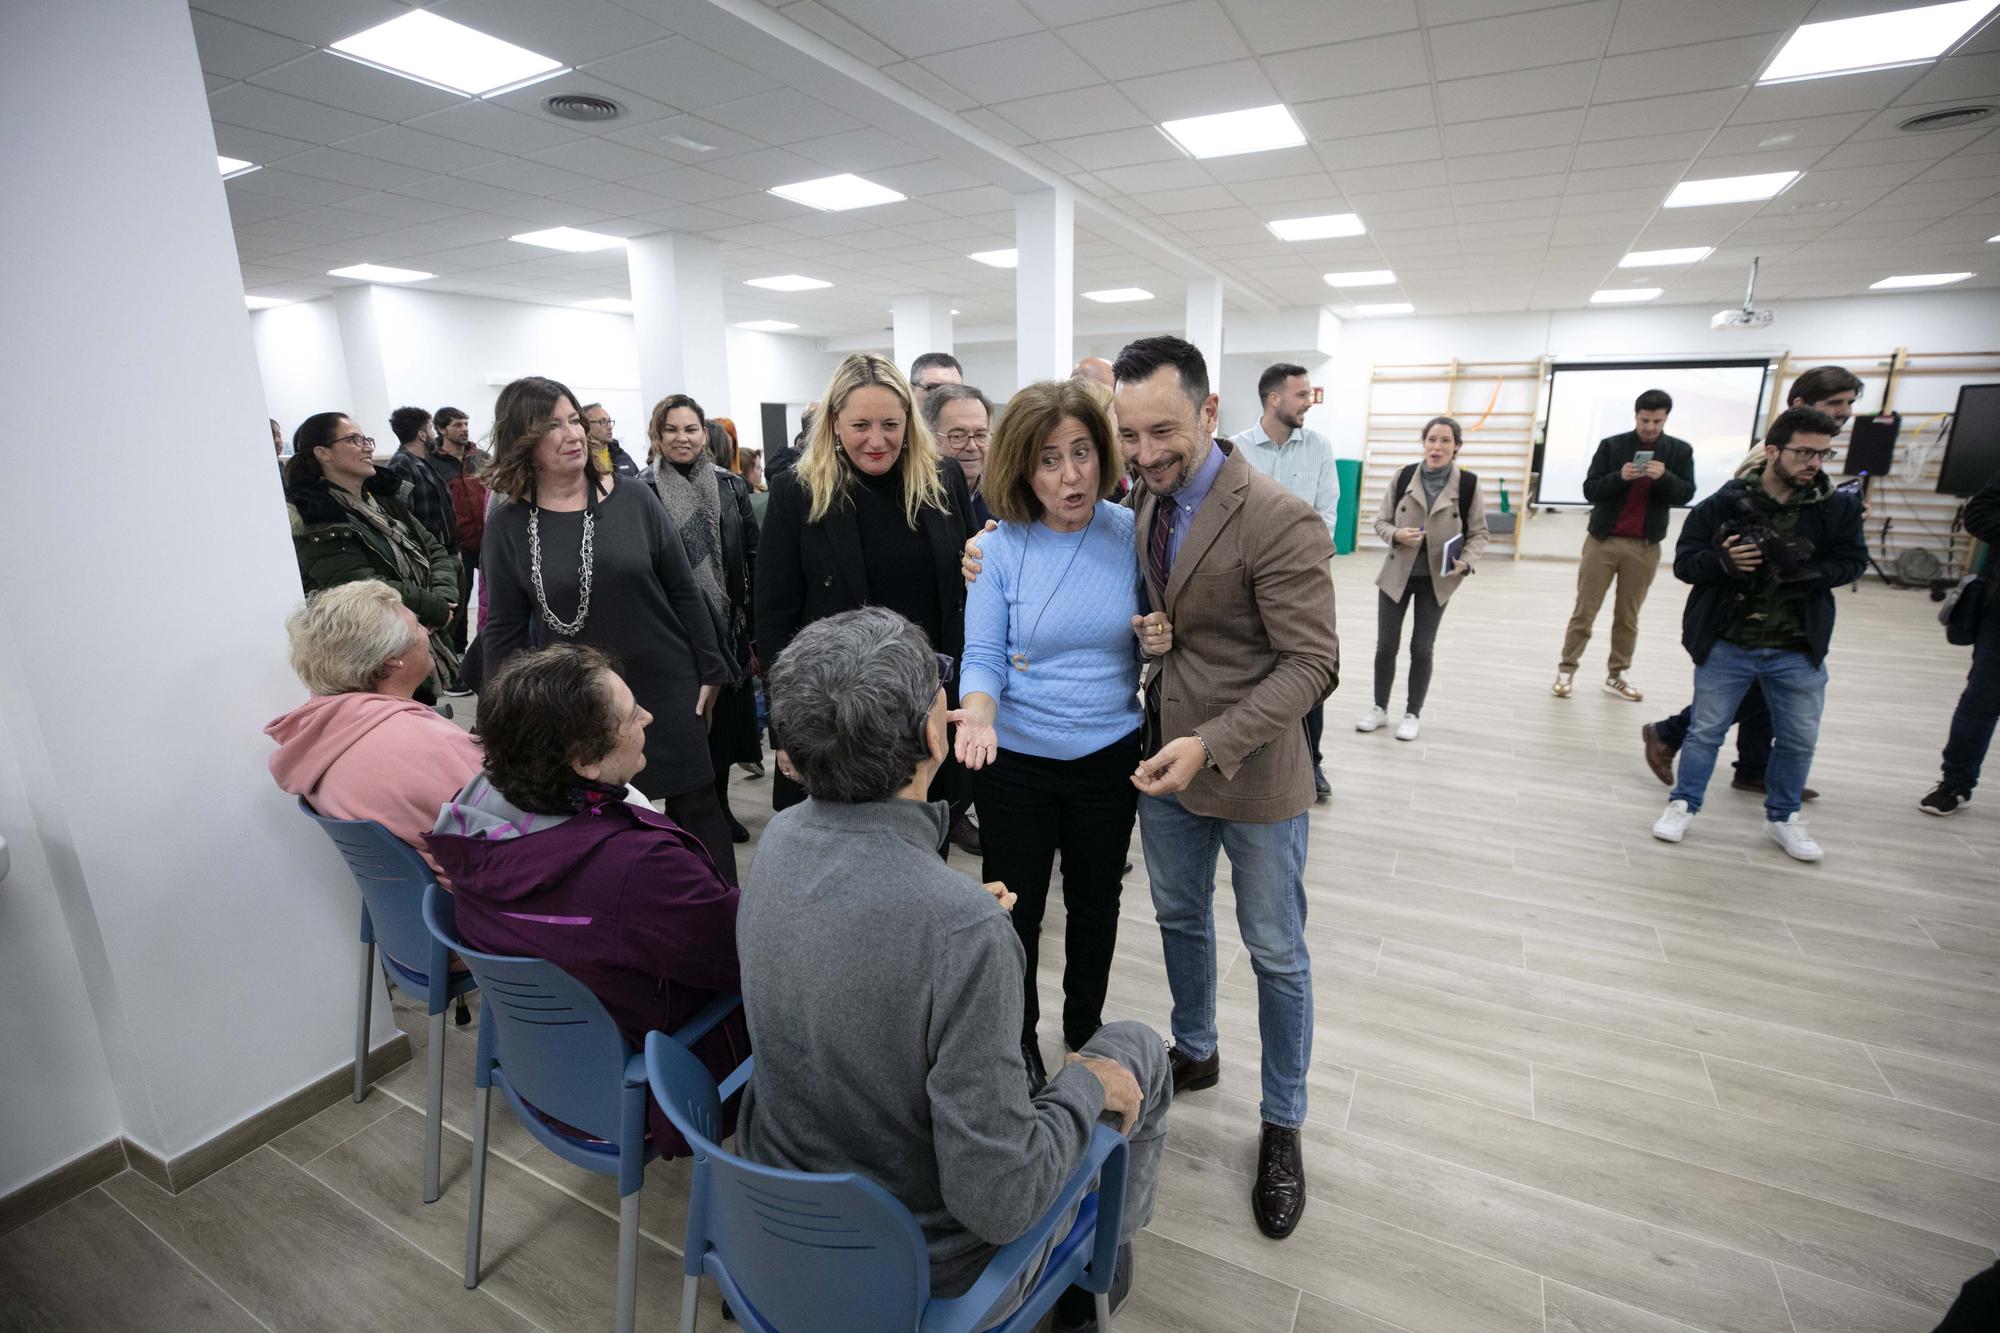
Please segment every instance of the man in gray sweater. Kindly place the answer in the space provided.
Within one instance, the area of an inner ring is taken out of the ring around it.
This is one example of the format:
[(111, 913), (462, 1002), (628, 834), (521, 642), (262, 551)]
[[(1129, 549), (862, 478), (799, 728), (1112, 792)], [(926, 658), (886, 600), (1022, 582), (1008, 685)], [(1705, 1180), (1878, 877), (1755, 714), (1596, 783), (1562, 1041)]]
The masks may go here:
[[(997, 1248), (1030, 1229), (1078, 1168), (1100, 1115), (1130, 1136), (1128, 1185), (1113, 1306), (1130, 1290), (1130, 1239), (1151, 1217), (1172, 1083), (1163, 1039), (1141, 1023), (1108, 1023), (1039, 1090), (1031, 1090), (1020, 1048), (1024, 953), (1007, 915), (1013, 897), (1001, 884), (982, 886), (939, 860), (949, 812), (923, 795), (948, 751), (941, 663), (921, 631), (891, 611), (870, 607), (815, 622), (795, 637), (766, 680), (773, 722), (811, 799), (772, 818), (745, 885), (737, 925), (745, 1010), (758, 1063), (740, 1118), (739, 1145), (749, 1160), (800, 1171), (859, 1171), (878, 1182), (914, 1214), (929, 1246), (933, 1296), (953, 1297), (969, 1288)], [(1089, 1327), (1091, 1300), (1072, 1288), (1057, 1306), (1058, 1327)], [(1032, 1275), (1003, 1298), (989, 1320), (1011, 1313), (1032, 1286)]]

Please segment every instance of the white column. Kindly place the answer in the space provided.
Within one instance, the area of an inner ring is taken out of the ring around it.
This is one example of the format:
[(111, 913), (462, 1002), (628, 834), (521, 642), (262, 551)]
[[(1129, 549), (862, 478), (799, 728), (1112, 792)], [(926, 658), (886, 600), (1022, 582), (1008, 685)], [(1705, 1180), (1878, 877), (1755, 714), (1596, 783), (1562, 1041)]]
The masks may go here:
[(1017, 375), (1019, 385), (1068, 376), (1074, 365), (1074, 196), (1065, 188), (1016, 195), (1016, 246), (1018, 254), (1016, 285)]
[(1220, 392), (1222, 376), (1222, 351), (1223, 292), (1221, 278), (1213, 276), (1188, 279), (1186, 285), (1186, 303), (1185, 338), (1201, 351), (1207, 364), (1212, 391)]
[[(72, 1078), (80, 1049), (46, 1050), (74, 1026), (62, 994), (32, 988), (34, 973), (6, 965), (17, 907), (28, 895), (58, 908), (86, 998), (120, 1133), (169, 1160), (347, 1064), (351, 1052), (359, 903), (353, 883), (325, 837), (272, 784), (263, 724), (306, 698), (288, 665), (283, 620), (301, 596), (186, 0), (78, 0), (0, 6), (0, 175), (19, 199), (64, 200), (62, 207), (10, 208), (0, 278), (12, 310), (0, 356), (36, 400), (124, 424), (97, 453), (101, 472), (145, 481), (96, 487), (78, 504), (74, 452), (21, 445), (0, 451), (0, 709), (25, 805), (0, 801), (7, 839), (33, 840), (0, 891), (0, 1081)], [(15, 1136), (0, 1133), (0, 1191), (58, 1163), (15, 1160)], [(80, 53), (93, 71), (89, 96), (75, 96)], [(395, 1033), (378, 994), (377, 1042)], [(0, 1090), (0, 1123), (23, 1105)]]
[(732, 415), (719, 254), (716, 242), (693, 235), (666, 233), (629, 239), (627, 248), (641, 395), (646, 408), (671, 393), (692, 395), (710, 416)]
[(336, 289), (333, 300), (351, 401), (330, 409), (345, 411), (378, 443), (377, 453), (393, 452), (397, 446), (389, 425), (389, 415), (396, 405), (389, 401), (386, 364), (376, 305), (377, 288), (371, 284)]
[(927, 293), (912, 293), (898, 296), (893, 300), (894, 362), (907, 374), (912, 363), (917, 357), (929, 352), (953, 353), (953, 330), (949, 297)]

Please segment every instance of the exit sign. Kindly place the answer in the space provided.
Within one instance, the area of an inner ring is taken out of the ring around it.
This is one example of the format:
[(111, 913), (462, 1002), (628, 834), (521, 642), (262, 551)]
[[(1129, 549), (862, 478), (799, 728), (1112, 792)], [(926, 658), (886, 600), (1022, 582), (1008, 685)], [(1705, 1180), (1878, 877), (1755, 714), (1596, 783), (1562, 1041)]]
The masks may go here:
[(1316, 405), (1323, 404), (1324, 400), (1324, 391), (1323, 387), (1315, 386), (1312, 390), (1312, 403)]

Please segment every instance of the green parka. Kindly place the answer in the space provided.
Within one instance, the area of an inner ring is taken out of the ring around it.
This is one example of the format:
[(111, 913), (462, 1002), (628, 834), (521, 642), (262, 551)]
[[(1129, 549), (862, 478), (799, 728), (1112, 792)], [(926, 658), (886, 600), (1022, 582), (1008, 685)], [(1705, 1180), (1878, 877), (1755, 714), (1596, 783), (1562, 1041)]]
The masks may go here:
[(364, 483), (364, 493), (375, 500), (389, 521), (399, 526), (424, 552), (428, 568), (420, 582), (404, 577), (388, 538), (359, 519), (332, 494), (331, 483), (320, 477), (302, 478), (286, 488), (291, 527), (304, 586), (308, 593), (359, 580), (378, 579), (392, 586), (423, 625), (434, 630), (446, 624), (454, 604), (464, 609), (455, 561), (433, 534), (417, 520), (399, 496), (409, 483), (384, 467)]

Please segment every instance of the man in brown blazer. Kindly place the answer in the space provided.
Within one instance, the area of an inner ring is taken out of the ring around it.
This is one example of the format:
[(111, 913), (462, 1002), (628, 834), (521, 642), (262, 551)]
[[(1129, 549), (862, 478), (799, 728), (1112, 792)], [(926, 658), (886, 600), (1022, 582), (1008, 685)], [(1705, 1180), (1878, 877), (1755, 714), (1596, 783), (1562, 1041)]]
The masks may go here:
[(1173, 627), (1174, 648), (1150, 664), (1144, 680), (1149, 754), (1136, 772), (1142, 837), (1173, 999), (1171, 1060), (1176, 1095), (1214, 1086), (1219, 1077), (1213, 901), (1218, 849), (1229, 854), (1240, 931), (1256, 974), (1262, 1059), (1261, 1148), (1251, 1203), (1259, 1228), (1276, 1239), (1290, 1235), (1303, 1211), (1305, 1191), (1298, 1133), (1305, 1116), (1313, 1024), (1303, 871), (1315, 783), (1302, 718), (1332, 690), (1339, 672), (1330, 537), (1321, 516), (1215, 436), (1218, 405), (1200, 351), (1180, 338), (1161, 336), (1132, 342), (1115, 361), (1115, 401), (1120, 442), (1145, 486), (1137, 505), (1137, 554), (1152, 611), (1164, 611)]

